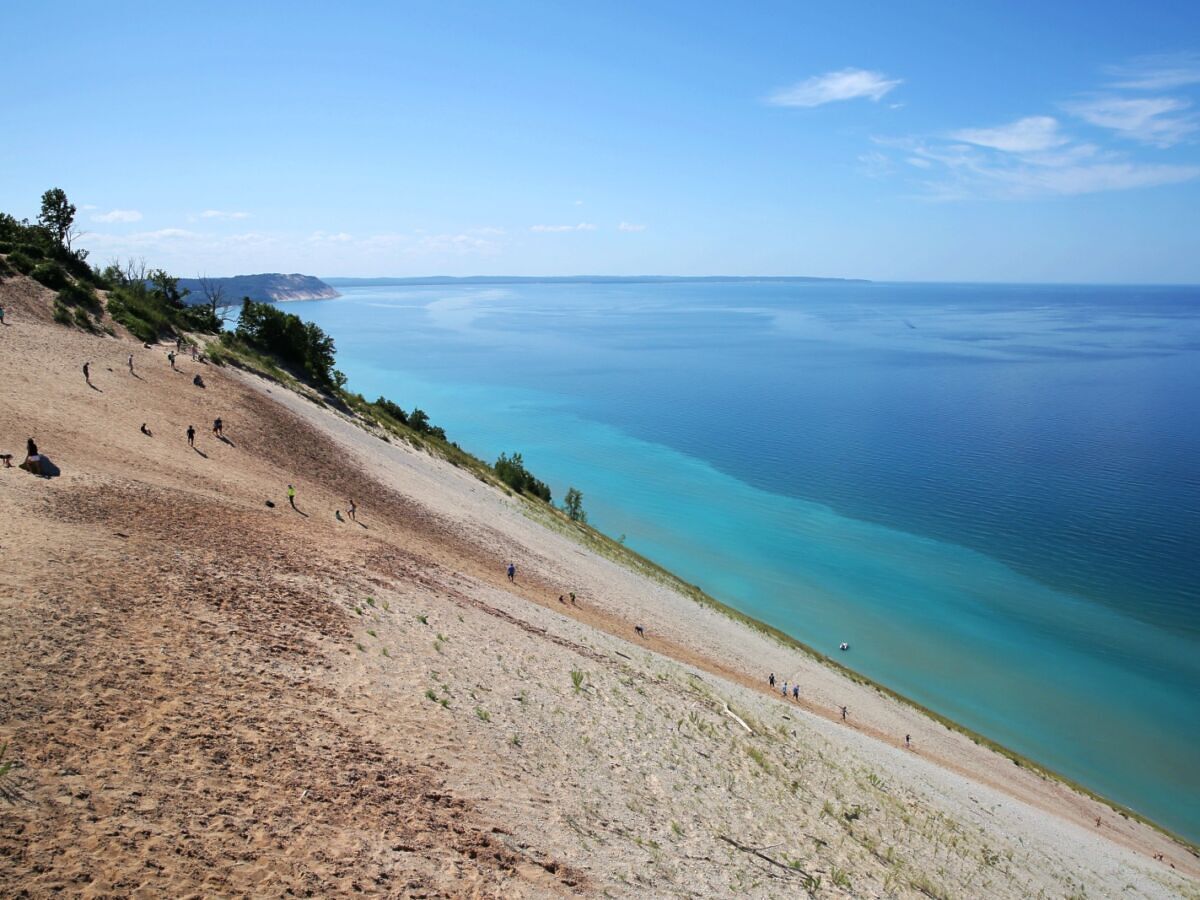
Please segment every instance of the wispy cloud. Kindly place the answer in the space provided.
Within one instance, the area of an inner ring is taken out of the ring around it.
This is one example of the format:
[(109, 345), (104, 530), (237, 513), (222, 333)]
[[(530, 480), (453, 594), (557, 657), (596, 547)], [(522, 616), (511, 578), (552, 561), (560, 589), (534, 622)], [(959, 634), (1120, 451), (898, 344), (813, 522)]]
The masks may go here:
[(617, 227), (621, 232), (641, 232), (646, 230), (647, 226), (644, 224), (639, 224), (622, 221)]
[(1138, 57), (1123, 65), (1110, 67), (1107, 72), (1118, 79), (1110, 87), (1131, 90), (1148, 90), (1152, 91), (1169, 90), (1200, 83), (1200, 56), (1192, 53), (1166, 54)]
[(1200, 121), (1189, 98), (1146, 93), (1200, 82), (1200, 60), (1193, 56), (1144, 58), (1108, 71), (1119, 79), (1102, 92), (1065, 101), (1058, 106), (1067, 116), (1031, 115), (1000, 124), (951, 129), (938, 135), (875, 139), (878, 151), (858, 157), (868, 175), (888, 174), (895, 164), (926, 198), (953, 199), (976, 197), (1017, 198), (1058, 195), (1073, 195), (1144, 188), (1200, 179), (1200, 160), (1151, 158), (1126, 140), (1161, 149), (1186, 143), (1200, 128)]
[(534, 232), (549, 233), (553, 233), (579, 231), (593, 231), (597, 228), (595, 224), (585, 222), (572, 225), (567, 224), (561, 225), (538, 224), (530, 227), (530, 231)]
[(1010, 153), (1025, 153), (1042, 151), (1061, 146), (1067, 142), (1067, 138), (1060, 134), (1057, 120), (1048, 116), (1031, 116), (1001, 126), (986, 128), (963, 129), (952, 133), (951, 137), (955, 140)]
[(812, 77), (786, 88), (780, 89), (767, 98), (768, 103), (779, 106), (810, 108), (833, 102), (863, 98), (878, 101), (903, 82), (899, 79), (889, 78), (882, 73), (856, 68), (848, 68)]
[(1192, 106), (1188, 100), (1168, 96), (1148, 97), (1129, 97), (1103, 96), (1065, 104), (1064, 109), (1092, 125), (1112, 130), (1124, 137), (1159, 147), (1169, 147), (1175, 145), (1200, 128), (1200, 121), (1195, 114), (1184, 112)]
[(319, 230), (313, 232), (307, 239), (309, 243), (347, 243), (354, 240), (353, 235), (345, 232), (339, 232), (333, 233)]
[(108, 212), (98, 214), (91, 216), (91, 220), (98, 223), (130, 223), (140, 221), (143, 217), (142, 213), (136, 210), (114, 209)]
[(200, 219), (221, 220), (240, 220), (250, 218), (251, 214), (243, 211), (225, 211), (213, 209), (207, 209), (199, 214)]

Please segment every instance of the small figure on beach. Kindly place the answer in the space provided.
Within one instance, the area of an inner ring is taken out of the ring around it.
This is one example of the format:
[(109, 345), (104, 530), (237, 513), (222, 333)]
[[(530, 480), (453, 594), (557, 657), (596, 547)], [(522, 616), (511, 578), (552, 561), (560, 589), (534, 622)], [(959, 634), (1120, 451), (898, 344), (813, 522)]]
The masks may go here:
[(577, 605), (576, 600), (576, 596), (574, 592), (570, 592), (569, 595), (571, 605)]
[(169, 351), (167, 355), (168, 360), (172, 369), (176, 369), (175, 363), (176, 355), (174, 351)]
[(90, 374), (90, 361), (85, 361), (82, 367), (82, 370), (85, 378), (85, 382), (91, 387)]
[(841, 718), (843, 722), (847, 721), (847, 717), (848, 711), (846, 706), (841, 706), (840, 708)]
[(635, 625), (635, 632), (637, 636), (644, 639), (645, 637), (645, 630), (643, 626), (639, 625)]
[(223, 420), (219, 417), (214, 420), (212, 428), (214, 436), (221, 438), (223, 437)]
[(793, 695), (793, 699), (798, 701), (799, 697), (799, 686), (797, 682), (793, 686), (792, 691)]
[(177, 335), (176, 342), (176, 351), (180, 351), (182, 348), (182, 338)]
[(774, 688), (776, 684), (776, 680), (775, 673), (771, 672), (768, 679), (769, 684), (771, 688)]
[(128, 369), (131, 375), (135, 374), (134, 373), (134, 360), (133, 355), (131, 352), (128, 356), (127, 361)]
[(5, 313), (4, 309), (2, 305), (0, 305), (0, 325), (6, 325), (8, 324), (5, 319)]
[(348, 514), (351, 520), (357, 522), (356, 516), (357, 506), (354, 499), (350, 497), (348, 508)]
[(205, 387), (204, 381), (198, 372), (193, 379), (193, 385), (201, 388)]
[(345, 521), (342, 515), (340, 510), (335, 510), (335, 517), (338, 522), (343, 522)]
[(516, 568), (515, 563), (510, 561), (507, 567), (507, 577), (509, 581), (515, 583), (515, 576)]
[(143, 423), (140, 427), (140, 432), (147, 436), (152, 436), (152, 432), (148, 427), (147, 423)]
[(296, 509), (295, 499), (296, 493), (294, 486), (292, 484), (288, 484), (287, 489), (287, 494), (289, 503), (293, 509)]
[(0, 455), (0, 462), (2, 462), (4, 468), (12, 468), (12, 462), (11, 464), (12, 454), (6, 453)]
[(559, 595), (558, 600), (561, 604), (565, 604), (565, 600), (564, 595)]
[(786, 699), (789, 689), (789, 683), (785, 680), (782, 686), (781, 692), (784, 698)]
[(906, 749), (911, 749), (911, 735), (906, 733), (905, 738), (905, 743)]
[(193, 425), (189, 425), (186, 432), (188, 444), (190, 447), (194, 447), (195, 429)]

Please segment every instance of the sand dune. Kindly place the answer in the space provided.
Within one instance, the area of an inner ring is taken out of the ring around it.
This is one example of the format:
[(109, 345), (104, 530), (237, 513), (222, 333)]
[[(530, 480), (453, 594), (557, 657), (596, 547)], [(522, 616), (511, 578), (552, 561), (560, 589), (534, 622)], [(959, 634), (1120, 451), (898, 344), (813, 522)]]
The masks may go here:
[[(11, 327), (0, 328), (0, 451), (20, 456), (30, 435), (63, 471), (51, 481), (0, 468), (0, 739), (16, 766), (0, 780), (0, 888), (5, 895), (156, 896), (700, 896), (1200, 896), (1196, 856), (1157, 831), (975, 744), (916, 711), (585, 547), (533, 506), (415, 449), (383, 441), (346, 416), (254, 376), (182, 360), (174, 373), (161, 349), (62, 327), (49, 320), (47, 291), (22, 278), (0, 284)], [(801, 702), (784, 701), (763, 683), (768, 670), (802, 686)], [(361, 524), (336, 520), (354, 496)], [(287, 507), (286, 484), (296, 484), (298, 513)], [(94, 390), (83, 383), (82, 362), (90, 359)], [(228, 442), (208, 433), (220, 415)], [(195, 450), (184, 439), (189, 423), (199, 430)], [(503, 573), (509, 558), (519, 565), (514, 584)], [(574, 590), (577, 606), (557, 602)]]

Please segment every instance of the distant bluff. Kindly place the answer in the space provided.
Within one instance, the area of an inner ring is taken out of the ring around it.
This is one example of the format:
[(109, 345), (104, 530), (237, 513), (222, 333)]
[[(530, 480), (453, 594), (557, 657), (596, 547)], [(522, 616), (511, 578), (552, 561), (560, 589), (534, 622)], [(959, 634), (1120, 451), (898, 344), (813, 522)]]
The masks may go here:
[[(214, 285), (221, 289), (223, 305), (239, 304), (245, 296), (256, 302), (280, 302), (336, 298), (341, 295), (334, 287), (313, 276), (298, 274), (267, 273), (203, 279), (211, 290)], [(203, 302), (206, 295), (202, 279), (180, 278), (179, 289), (187, 288), (190, 292), (187, 300), (192, 303)]]

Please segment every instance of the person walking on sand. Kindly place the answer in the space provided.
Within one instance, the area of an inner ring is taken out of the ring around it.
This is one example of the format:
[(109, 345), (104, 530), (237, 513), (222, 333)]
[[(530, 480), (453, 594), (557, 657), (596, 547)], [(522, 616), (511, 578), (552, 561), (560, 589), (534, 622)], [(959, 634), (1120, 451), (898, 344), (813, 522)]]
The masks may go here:
[(189, 425), (187, 429), (187, 439), (189, 447), (194, 447), (195, 429), (193, 425)]
[(507, 578), (511, 583), (515, 583), (515, 576), (516, 568), (514, 563), (510, 561), (507, 568)]
[(287, 494), (290, 505), (293, 509), (297, 509), (295, 502), (296, 491), (293, 485), (289, 483), (287, 490)]
[(357, 507), (354, 499), (350, 498), (349, 504), (347, 509), (349, 517), (353, 521), (357, 523), (356, 514)]
[(843, 722), (847, 721), (847, 706), (841, 706), (840, 708), (841, 718)]
[(906, 733), (905, 738), (905, 743), (906, 749), (911, 749), (911, 735)]
[(214, 420), (212, 429), (215, 437), (223, 438), (223, 424), (222, 419), (219, 417)]
[(85, 361), (82, 367), (82, 370), (85, 377), (85, 382), (91, 387), (90, 374), (90, 361)]
[(576, 596), (574, 592), (570, 592), (569, 594), (571, 605), (577, 605), (576, 600)]
[(794, 683), (792, 690), (793, 694), (793, 699), (798, 702), (799, 696), (799, 687), (798, 683)]
[(172, 369), (174, 370), (176, 369), (175, 362), (175, 351), (169, 351), (167, 355), (168, 360)]
[(784, 681), (782, 687), (781, 692), (782, 696), (786, 699), (789, 689), (787, 681)]
[(132, 376), (134, 373), (134, 359), (132, 353), (128, 355), (127, 363), (129, 371)]
[(5, 325), (9, 324), (5, 321), (5, 313), (4, 309), (2, 305), (0, 305), (0, 325)]
[(769, 685), (773, 690), (776, 685), (776, 678), (773, 672), (769, 674), (768, 682), (769, 680)]

